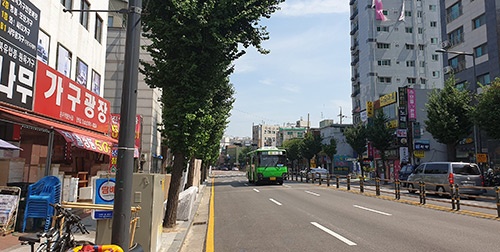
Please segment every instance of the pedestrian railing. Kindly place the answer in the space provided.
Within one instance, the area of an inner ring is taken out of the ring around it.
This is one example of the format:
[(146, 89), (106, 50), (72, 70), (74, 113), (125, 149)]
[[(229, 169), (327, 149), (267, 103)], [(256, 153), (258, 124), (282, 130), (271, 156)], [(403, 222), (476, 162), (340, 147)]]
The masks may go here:
[[(374, 192), (376, 196), (387, 195), (393, 195), (395, 200), (401, 200), (401, 190), (408, 190), (408, 194), (404, 194), (406, 198), (418, 198), (419, 204), (426, 205), (427, 201), (431, 201), (450, 204), (452, 210), (460, 211), (462, 206), (487, 209), (496, 211), (497, 218), (500, 218), (500, 187), (487, 187), (467, 185), (451, 184), (439, 184), (420, 182), (415, 182), (392, 180), (377, 178), (365, 178), (361, 177), (352, 178), (350, 174), (346, 175), (329, 174), (325, 176), (317, 172), (315, 175), (307, 176), (300, 174), (290, 174), (289, 178), (293, 181), (295, 175), (295, 181), (321, 185), (326, 184), (327, 187), (333, 186), (338, 189), (344, 188), (348, 191), (357, 190), (361, 193), (369, 191)], [(465, 203), (460, 199), (469, 198), (492, 203), (488, 205), (484, 205)], [(486, 194), (480, 192), (490, 192)]]

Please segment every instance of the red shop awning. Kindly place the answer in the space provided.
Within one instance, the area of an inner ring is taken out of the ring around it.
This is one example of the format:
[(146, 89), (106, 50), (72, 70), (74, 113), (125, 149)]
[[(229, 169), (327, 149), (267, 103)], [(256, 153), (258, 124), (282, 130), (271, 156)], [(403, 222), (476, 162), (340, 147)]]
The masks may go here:
[(32, 124), (47, 128), (53, 128), (65, 138), (69, 142), (73, 143), (75, 147), (109, 155), (111, 154), (113, 144), (118, 142), (117, 140), (105, 135), (99, 133), (86, 130), (54, 121), (30, 114), (24, 112), (14, 111), (6, 108), (0, 107), (1, 114), (5, 113), (12, 116), (24, 119), (23, 121), (27, 120), (29, 124)]

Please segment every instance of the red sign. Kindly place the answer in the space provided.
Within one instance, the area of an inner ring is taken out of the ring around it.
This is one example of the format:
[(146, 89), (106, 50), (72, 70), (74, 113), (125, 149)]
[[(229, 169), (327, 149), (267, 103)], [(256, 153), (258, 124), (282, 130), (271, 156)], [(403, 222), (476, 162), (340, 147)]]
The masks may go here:
[(37, 64), (34, 106), (34, 111), (40, 114), (86, 128), (104, 133), (109, 133), (110, 117), (110, 102), (95, 94), (90, 90), (63, 75), (40, 61)]
[(99, 139), (89, 136), (73, 132), (55, 129), (67, 140), (65, 141), (70, 142), (76, 147), (89, 150), (95, 152), (111, 155), (112, 147), (113, 147), (113, 143), (109, 141)]
[[(118, 139), (120, 127), (120, 114), (116, 114), (115, 113), (111, 114), (111, 130), (110, 134), (112, 138), (117, 139)], [(136, 148), (140, 148), (141, 146), (141, 135), (142, 116), (140, 115), (136, 115), (135, 130), (134, 129), (135, 133), (134, 140), (135, 138), (135, 143), (134, 143)]]

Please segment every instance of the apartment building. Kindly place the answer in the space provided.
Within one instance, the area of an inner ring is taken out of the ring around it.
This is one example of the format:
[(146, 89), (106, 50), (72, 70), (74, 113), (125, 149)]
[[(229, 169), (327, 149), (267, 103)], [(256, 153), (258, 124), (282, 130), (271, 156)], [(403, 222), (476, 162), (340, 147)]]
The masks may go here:
[(351, 9), (351, 71), (353, 123), (358, 123), (367, 119), (366, 112), (367, 102), (375, 101), (381, 96), (397, 91), (399, 87), (406, 86), (417, 89), (428, 89), (443, 87), (442, 56), (435, 51), (441, 47), (441, 21), (438, 0), (352, 0), (349, 2)]
[(252, 128), (252, 143), (256, 145), (259, 148), (266, 146), (276, 146), (277, 138), (280, 126), (276, 125), (259, 124), (257, 125), (253, 125)]

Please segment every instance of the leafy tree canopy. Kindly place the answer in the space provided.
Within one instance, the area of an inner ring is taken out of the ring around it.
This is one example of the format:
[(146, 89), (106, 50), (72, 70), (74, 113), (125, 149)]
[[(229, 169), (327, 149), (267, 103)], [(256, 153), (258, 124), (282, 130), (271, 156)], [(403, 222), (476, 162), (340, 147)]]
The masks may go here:
[(478, 101), (475, 112), (475, 117), (477, 121), (478, 126), (486, 131), (491, 138), (500, 139), (500, 78), (496, 78), (491, 84), (487, 86), (483, 86), (483, 93), (479, 96)]

